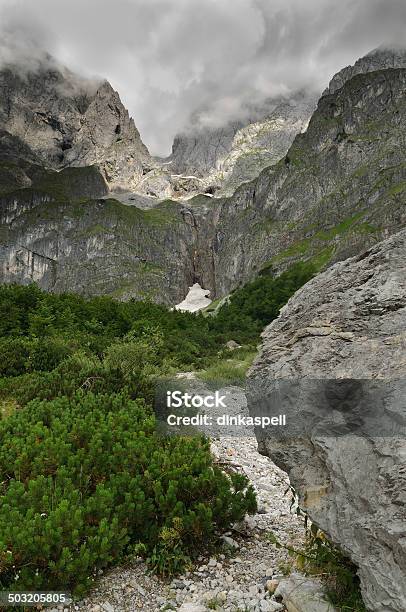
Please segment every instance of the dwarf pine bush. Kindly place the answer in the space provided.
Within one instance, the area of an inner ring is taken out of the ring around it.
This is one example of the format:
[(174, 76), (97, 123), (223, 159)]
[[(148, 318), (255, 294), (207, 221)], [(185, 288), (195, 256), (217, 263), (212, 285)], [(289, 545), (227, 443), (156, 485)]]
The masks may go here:
[(159, 437), (155, 430), (155, 419), (142, 400), (132, 401), (125, 394), (101, 395), (81, 393), (70, 399), (65, 397), (47, 401), (35, 400), (0, 423), (0, 478), (2, 482), (0, 516), (0, 587), (22, 590), (53, 589), (83, 591), (90, 583), (95, 571), (118, 561), (127, 553), (143, 548), (157, 571), (168, 574), (180, 569), (217, 533), (256, 508), (255, 495), (245, 478), (239, 475), (228, 476), (213, 465), (208, 442), (201, 438)]
[[(241, 352), (254, 349), (263, 326), (272, 320), (293, 292), (311, 277), (313, 270), (300, 264), (275, 279), (268, 273), (234, 294), (216, 317), (172, 311), (163, 306), (145, 302), (122, 303), (106, 297), (86, 299), (76, 295), (55, 295), (44, 293), (35, 286), (0, 286), (0, 589), (35, 590), (71, 590), (79, 594), (88, 587), (97, 571), (121, 560), (127, 555), (144, 554), (153, 570), (166, 576), (180, 571), (222, 531), (256, 508), (255, 494), (243, 475), (226, 474), (213, 464), (208, 441), (199, 437), (159, 437), (151, 407), (156, 377), (192, 369), (230, 375), (230, 364), (222, 365), (225, 343), (232, 338), (247, 345)], [(231, 370), (243, 376), (246, 364), (239, 362)]]

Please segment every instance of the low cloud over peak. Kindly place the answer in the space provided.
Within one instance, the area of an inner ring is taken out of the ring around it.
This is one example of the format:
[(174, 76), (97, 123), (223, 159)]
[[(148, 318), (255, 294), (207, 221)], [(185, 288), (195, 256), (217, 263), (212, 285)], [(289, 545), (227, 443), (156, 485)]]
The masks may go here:
[(69, 67), (87, 76), (99, 75), (108, 79), (118, 91), (134, 118), (144, 140), (154, 154), (168, 155), (175, 133), (188, 129), (193, 117), (202, 116), (207, 125), (215, 125), (240, 116), (245, 106), (252, 101), (258, 104), (268, 97), (288, 94), (302, 88), (322, 91), (335, 72), (380, 45), (404, 45), (406, 35), (406, 3), (402, 0), (304, 0), (113, 0), (72, 0), (68, 3), (56, 3), (52, 0), (0, 0), (0, 63), (18, 62), (31, 69), (45, 60), (47, 51)]

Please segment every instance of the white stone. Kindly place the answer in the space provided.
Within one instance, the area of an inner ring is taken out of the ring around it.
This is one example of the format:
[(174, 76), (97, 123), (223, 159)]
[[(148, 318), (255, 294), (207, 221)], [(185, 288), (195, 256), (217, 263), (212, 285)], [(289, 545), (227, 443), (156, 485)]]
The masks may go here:
[(319, 580), (313, 579), (293, 573), (290, 577), (280, 582), (275, 594), (276, 597), (282, 597), (283, 603), (289, 612), (338, 612), (338, 609), (333, 606), (327, 599), (323, 586)]
[(228, 536), (224, 535), (221, 538), (226, 545), (237, 550), (239, 548), (239, 544), (232, 538)]
[(207, 610), (205, 606), (200, 604), (190, 603), (183, 603), (178, 610), (178, 612), (207, 612)]
[(275, 592), (279, 584), (279, 580), (275, 579), (271, 579), (266, 582), (266, 587), (268, 591), (272, 594)]

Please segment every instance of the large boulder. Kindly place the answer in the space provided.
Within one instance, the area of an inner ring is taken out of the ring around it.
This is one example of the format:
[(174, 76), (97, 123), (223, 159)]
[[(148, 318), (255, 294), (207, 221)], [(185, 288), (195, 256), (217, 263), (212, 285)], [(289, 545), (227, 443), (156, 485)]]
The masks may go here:
[[(404, 436), (406, 415), (405, 403), (406, 355), (406, 229), (360, 255), (337, 264), (313, 279), (298, 292), (281, 311), (280, 316), (264, 331), (261, 351), (249, 374), (251, 383), (264, 386), (270, 394), (274, 389), (290, 408), (295, 402), (299, 426), (307, 433), (294, 437), (286, 433), (284, 441), (268, 429), (257, 430), (260, 451), (288, 472), (302, 505), (314, 523), (326, 532), (358, 566), (364, 600), (369, 610), (385, 612), (406, 610), (406, 443)], [(330, 414), (331, 422), (342, 427), (343, 421), (356, 423), (357, 435), (340, 435), (339, 429), (320, 432), (315, 423), (324, 409), (323, 418)], [(361, 431), (365, 412), (375, 416), (374, 425)], [(394, 431), (378, 428), (390, 416), (389, 422), (397, 424)], [(320, 401), (320, 390), (324, 385), (325, 401)], [(251, 413), (259, 408), (251, 403)]]

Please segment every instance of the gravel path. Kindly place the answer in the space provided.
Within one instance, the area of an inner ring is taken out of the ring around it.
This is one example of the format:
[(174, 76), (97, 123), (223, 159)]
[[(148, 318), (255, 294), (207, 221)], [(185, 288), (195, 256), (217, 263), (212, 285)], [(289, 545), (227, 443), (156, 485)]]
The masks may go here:
[(267, 539), (266, 535), (271, 529), (282, 542), (300, 543), (304, 532), (302, 520), (290, 511), (291, 495), (285, 493), (289, 485), (287, 476), (267, 458), (258, 454), (256, 441), (254, 436), (241, 438), (230, 437), (213, 440), (212, 449), (217, 460), (232, 464), (234, 468), (245, 473), (254, 485), (258, 495), (259, 512), (254, 517), (249, 517), (233, 531), (225, 535), (225, 551), (216, 558), (201, 558), (195, 569), (169, 583), (149, 574), (144, 562), (140, 559), (130, 565), (113, 570), (100, 577), (93, 590), (87, 598), (70, 607), (69, 611), (79, 610), (85, 612), (128, 612), (136, 610), (150, 611), (177, 610), (184, 612), (203, 612), (209, 610), (243, 612), (271, 612), (284, 609), (281, 604), (272, 599), (271, 593), (281, 575), (280, 564), (287, 561), (287, 551), (276, 549)]

